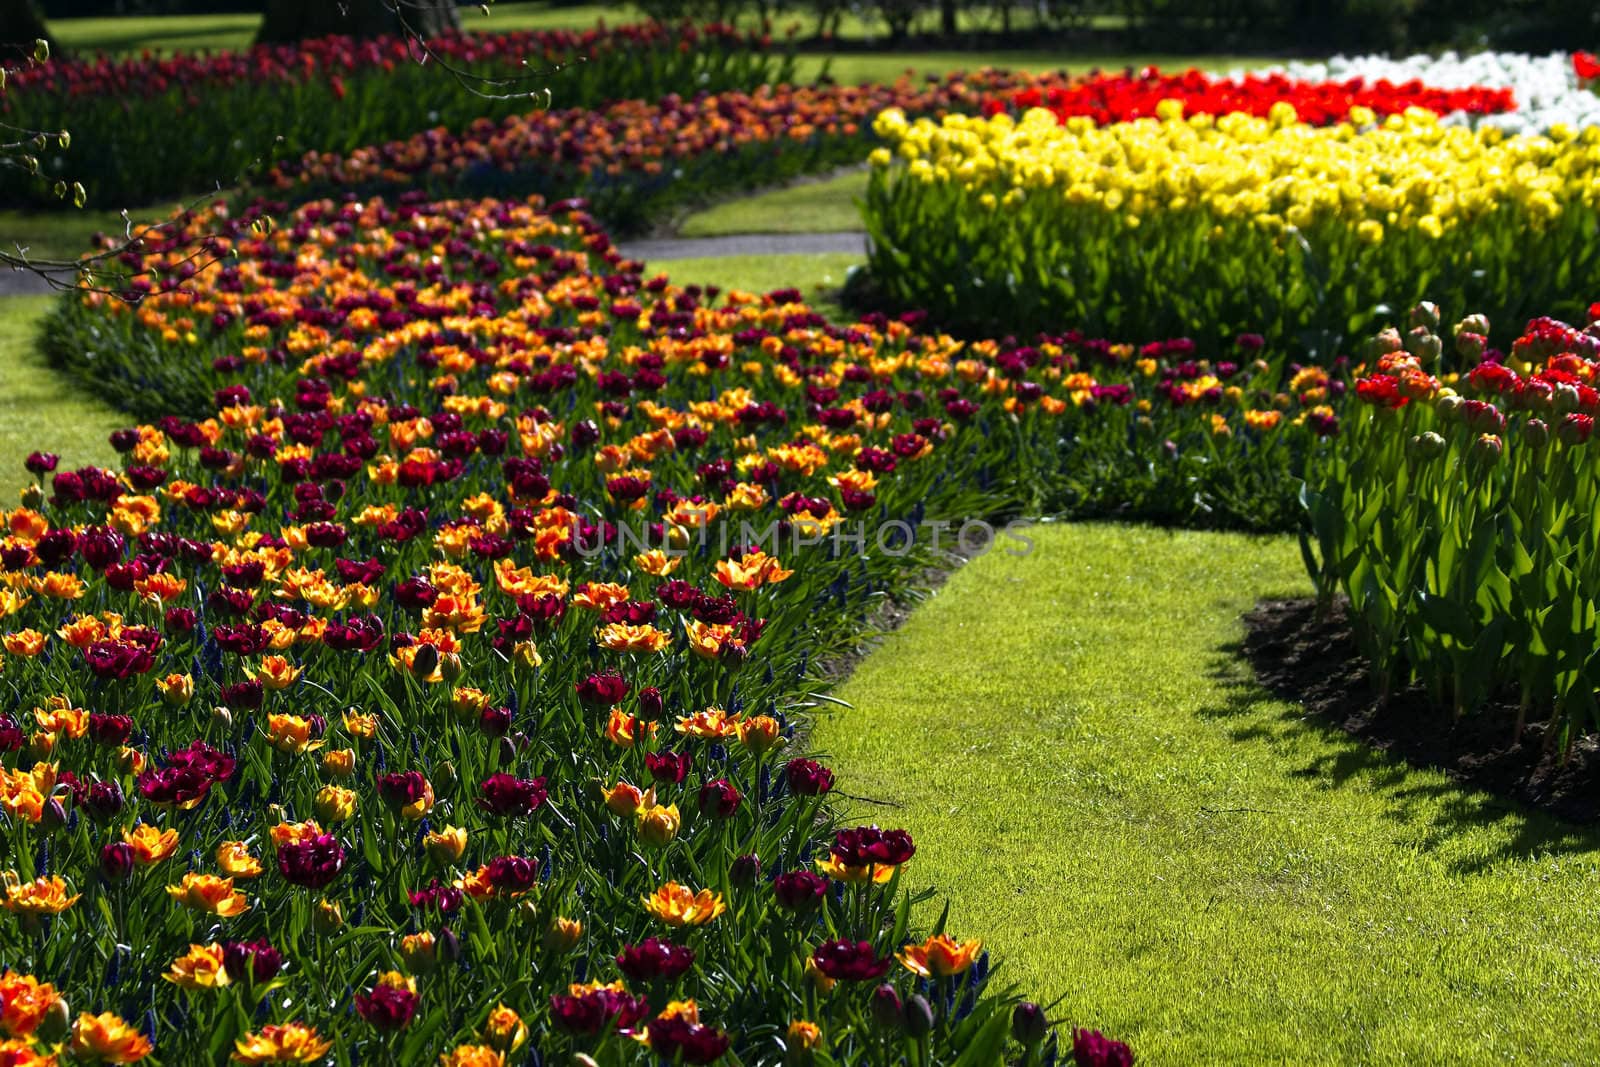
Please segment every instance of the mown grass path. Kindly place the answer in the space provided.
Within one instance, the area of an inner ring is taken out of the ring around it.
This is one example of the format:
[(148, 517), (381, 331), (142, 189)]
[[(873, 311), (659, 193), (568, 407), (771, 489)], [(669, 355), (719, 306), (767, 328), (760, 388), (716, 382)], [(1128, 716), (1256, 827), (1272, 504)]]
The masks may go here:
[(1258, 597), (1309, 592), (1293, 541), (1108, 525), (1038, 526), (1032, 555), (1016, 559), (998, 548), (962, 569), (859, 667), (837, 694), (854, 708), (825, 717), (813, 736), (850, 792), (897, 806), (859, 805), (859, 818), (911, 829), (920, 849), (906, 875), (950, 897), (952, 933), (987, 937), (1009, 981), (1063, 1001), (1052, 1016), (1129, 1039), (1144, 1064), (1255, 1063), (1591, 1064), (1600, 1060), (1594, 1005), (1600, 996), (1599, 835), (1523, 812), (1382, 756), (1262, 692), (1235, 654), (1243, 613)]
[(23, 458), (35, 450), (61, 454), (64, 468), (93, 463), (117, 466), (117, 457), (107, 441), (110, 431), (132, 422), (52, 368), (38, 346), (37, 325), (55, 298), (48, 296), (0, 296), (0, 509), (15, 507), (19, 489), (33, 480), (23, 467)]

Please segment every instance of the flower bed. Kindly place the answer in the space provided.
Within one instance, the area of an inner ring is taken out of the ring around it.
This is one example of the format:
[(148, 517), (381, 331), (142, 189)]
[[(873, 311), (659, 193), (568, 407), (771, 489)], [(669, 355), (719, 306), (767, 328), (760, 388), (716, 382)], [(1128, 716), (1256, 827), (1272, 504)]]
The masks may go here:
[(790, 87), (768, 86), (755, 91), (672, 95), (657, 101), (630, 100), (593, 110), (581, 108), (530, 112), (495, 121), (478, 120), (455, 132), (443, 127), (348, 153), (314, 152), (271, 170), (264, 182), (273, 194), (297, 199), (338, 189), (369, 191), (424, 188), (438, 195), (583, 197), (614, 230), (639, 230), (656, 223), (675, 205), (734, 189), (751, 188), (862, 160), (872, 142), (871, 119), (886, 107), (900, 107), (916, 114), (938, 114), (972, 104), (985, 93), (1007, 91), (1026, 85), (1061, 86), (1066, 78), (986, 70), (916, 83), (905, 77), (891, 85)]
[[(403, 198), (407, 212), (425, 220), (397, 226), (393, 209), (381, 201), (307, 204), (285, 215), (281, 205), (259, 204), (235, 214), (221, 209), (188, 219), (185, 230), (166, 234), (171, 248), (126, 260), (140, 274), (127, 285), (136, 291), (188, 288), (145, 297), (134, 305), (96, 293), (66, 299), (45, 326), (45, 344), (56, 360), (113, 403), (153, 418), (174, 411), (200, 418), (211, 409), (218, 385), (238, 382), (267, 397), (291, 394), (302, 357), (323, 349), (349, 359), (384, 351), (390, 334), (448, 313), (488, 317), (510, 314), (551, 279), (561, 258), (540, 243), (500, 246), (493, 214), (466, 216), (462, 204), (432, 209), (415, 194)], [(1014, 499), (1039, 508), (1082, 515), (1135, 514), (1163, 521), (1257, 529), (1290, 529), (1299, 517), (1291, 485), (1311, 447), (1336, 430), (1343, 372), (1293, 366), (1254, 334), (1215, 347), (1180, 338), (1138, 346), (1095, 339), (1078, 332), (1044, 335), (1034, 341), (961, 343), (920, 329), (920, 313), (892, 322), (881, 315), (831, 331), (904, 331), (954, 359), (970, 351), (982, 366), (996, 360), (1018, 376), (1042, 361), (1062, 377), (1064, 392), (1046, 401), (1057, 409), (1058, 433), (1017, 449)], [(207, 233), (223, 263), (195, 275), (191, 241)], [(776, 303), (813, 322), (797, 293), (784, 293)], [(282, 216), (275, 232), (256, 232), (263, 211)]]
[(983, 114), (1017, 113), (1042, 106), (1063, 122), (1075, 117), (1087, 117), (1099, 125), (1156, 117), (1162, 100), (1178, 100), (1188, 115), (1241, 113), (1266, 118), (1279, 103), (1292, 106), (1301, 120), (1314, 125), (1330, 125), (1345, 121), (1353, 108), (1364, 108), (1382, 117), (1417, 107), (1440, 113), (1459, 112), (1466, 115), (1503, 114), (1517, 106), (1511, 89), (1470, 86), (1448, 89), (1431, 87), (1416, 77), (1399, 82), (1381, 78), (1371, 80), (1355, 77), (1340, 81), (1305, 80), (1274, 73), (1219, 77), (1194, 69), (1169, 74), (1151, 66), (1141, 71), (1083, 79), (1069, 86), (1032, 87), (984, 102)]
[[(828, 328), (790, 293), (711, 304), (639, 273), (581, 210), (495, 202), (413, 202), (306, 205), (269, 236), (233, 218), (238, 264), (132, 308), (89, 293), (77, 300), (106, 360), (141, 339), (212, 386), (206, 413), (162, 417), (113, 436), (124, 469), (55, 471), (52, 456), (29, 457), (41, 487), (8, 513), (0, 549), (0, 645), (11, 707), (0, 719), (4, 1039), (18, 1056), (62, 1039), (80, 1055), (186, 1063), (344, 1060), (492, 1064), (587, 1051), (603, 1062), (773, 1062), (824, 1049), (837, 1062), (995, 1062), (1050, 1040), (1042, 1014), (989, 984), (979, 941), (930, 927), (898, 873), (916, 849), (905, 831), (844, 825), (827, 802), (832, 772), (787, 746), (822, 682), (819, 664), (849, 643), (867, 611), (931, 559), (897, 529), (993, 513), (1014, 499), (1015, 453), (1043, 448), (1085, 387), (1058, 358), (960, 345), (887, 322)], [(216, 233), (221, 218), (195, 218), (195, 233)], [(1122, 1053), (1085, 1034), (1107, 1063)]]
[(1464, 54), (1448, 51), (1437, 56), (1419, 55), (1397, 59), (1381, 56), (1336, 57), (1326, 61), (1289, 63), (1279, 72), (1291, 78), (1310, 80), (1383, 79), (1398, 83), (1416, 79), (1433, 86), (1452, 89), (1483, 87), (1509, 90), (1517, 103), (1515, 109), (1479, 118), (1459, 111), (1445, 117), (1452, 123), (1496, 126), (1512, 132), (1544, 132), (1560, 126), (1579, 128), (1600, 124), (1600, 97), (1583, 89), (1580, 57), (1563, 53), (1544, 55), (1486, 51)]
[[(877, 151), (865, 206), (873, 280), (893, 302), (928, 308), (938, 320), (979, 330), (1049, 328), (1063, 322), (1114, 335), (1226, 338), (1248, 329), (1263, 332), (1279, 348), (1329, 359), (1344, 339), (1366, 328), (1385, 301), (1443, 293), (1453, 304), (1483, 307), (1505, 322), (1538, 309), (1573, 310), (1576, 295), (1600, 287), (1600, 127), (1515, 136), (1442, 125), (1428, 112), (1410, 112), (1381, 121), (1358, 110), (1351, 122), (1321, 129), (1298, 121), (1288, 104), (1276, 104), (1270, 117), (1183, 115), (1180, 101), (1168, 101), (1158, 118), (1098, 127), (1084, 117), (1062, 123), (1042, 108), (1011, 117), (918, 119), (887, 111), (875, 124), (890, 146)], [(1542, 252), (1525, 254), (1532, 239)]]
[[(463, 125), (478, 117), (521, 112), (547, 100), (563, 108), (590, 107), (633, 97), (655, 97), (690, 85), (707, 92), (750, 88), (792, 77), (792, 58), (773, 49), (768, 38), (717, 26), (643, 24), (575, 33), (562, 31), (468, 34), (440, 39), (429, 45), (454, 74), (422, 59), (419, 47), (399, 37), (367, 41), (333, 38), (233, 52), (121, 59), (103, 56), (51, 62), (13, 72), (0, 99), (0, 120), (25, 129), (71, 132), (70, 148), (39, 152), (43, 182), (17, 171), (0, 178), (0, 196), (11, 202), (59, 203), (50, 193), (51, 179), (82, 179), (92, 202), (104, 206), (134, 205), (239, 181), (259, 161), (266, 165), (312, 150), (342, 152), (440, 124)], [(467, 90), (474, 85), (509, 99), (488, 99)], [(480, 84), (477, 79), (517, 79), (513, 85)], [(514, 94), (536, 92), (536, 101)]]
[[(1389, 328), (1374, 339), (1368, 372), (1355, 383), (1360, 409), (1351, 413), (1339, 448), (1312, 465), (1305, 497), (1316, 554), (1306, 553), (1324, 604), (1338, 591), (1350, 599), (1349, 617), (1381, 697), (1418, 679), (1437, 703), (1467, 716), (1492, 696), (1509, 691), (1518, 709), (1516, 733), (1529, 717), (1549, 722), (1548, 742), (1565, 751), (1580, 734), (1600, 728), (1595, 696), (1600, 677), (1592, 630), (1600, 594), (1600, 529), (1595, 522), (1600, 484), (1590, 442), (1600, 399), (1594, 385), (1600, 366), (1600, 339), (1549, 317), (1530, 320), (1506, 356), (1485, 347), (1489, 321), (1476, 314), (1456, 324), (1452, 345), (1467, 372), (1447, 375), (1437, 310), (1423, 305), (1413, 312), (1407, 335)], [(1600, 305), (1592, 306), (1587, 318), (1600, 321)]]

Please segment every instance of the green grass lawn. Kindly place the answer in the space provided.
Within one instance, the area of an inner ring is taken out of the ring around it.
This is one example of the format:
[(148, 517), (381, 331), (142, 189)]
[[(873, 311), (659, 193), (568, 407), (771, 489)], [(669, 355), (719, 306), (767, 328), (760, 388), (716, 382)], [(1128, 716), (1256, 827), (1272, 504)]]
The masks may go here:
[(868, 173), (861, 169), (813, 181), (802, 181), (789, 186), (725, 202), (689, 216), (679, 228), (679, 235), (697, 237), (747, 233), (821, 233), (863, 229), (856, 200), (865, 195)]
[(121, 466), (108, 441), (109, 432), (132, 421), (86, 393), (49, 366), (36, 343), (37, 324), (55, 298), (48, 296), (0, 296), (0, 396), (5, 398), (0, 407), (0, 509), (15, 506), (18, 491), (31, 480), (21, 461), (32, 451), (56, 452), (62, 456), (63, 468), (91, 463)]
[[(120, 237), (129, 231), (119, 209), (93, 208), (76, 209), (68, 205), (55, 210), (39, 211), (8, 209), (0, 210), (0, 242), (8, 253), (15, 253), (19, 246), (25, 249), (32, 260), (74, 260), (91, 249), (94, 234), (101, 232)], [(129, 213), (136, 228), (166, 218), (181, 205), (175, 203), (139, 208)]]
[[(247, 13), (162, 16), (117, 16), (48, 20), (47, 27), (63, 46), (76, 51), (140, 52), (147, 49), (157, 52), (208, 49), (235, 49), (249, 47), (260, 21), (259, 13)], [(477, 8), (462, 8), (462, 26), (468, 30), (584, 29), (603, 19), (613, 25), (637, 20), (637, 13), (630, 8), (601, 4), (555, 6), (545, 3), (495, 3), (486, 17)]]
[(861, 262), (860, 257), (849, 253), (819, 253), (790, 255), (717, 257), (663, 261), (648, 265), (647, 275), (665, 271), (675, 285), (716, 285), (726, 290), (736, 288), (756, 293), (763, 293), (785, 288), (797, 288), (816, 310), (834, 320), (848, 319), (832, 295), (843, 285), (849, 268)]
[(1591, 1064), (1600, 1061), (1600, 1032), (1590, 1022), (1600, 991), (1600, 929), (1589, 920), (1600, 878), (1600, 836), (1518, 810), (1382, 756), (1260, 691), (1231, 650), (1242, 634), (1238, 616), (1260, 596), (1310, 593), (1294, 542), (1101, 524), (1035, 527), (1033, 554), (1017, 559), (997, 549), (961, 570), (873, 653), (837, 693), (854, 707), (821, 720), (814, 737), (840, 774), (841, 789), (897, 806), (859, 806), (858, 817), (911, 830), (920, 848), (907, 876), (951, 897), (950, 931), (984, 938), (1004, 962), (1001, 975), (1044, 1000), (1063, 998), (1052, 1017), (1129, 1039), (1142, 1064), (1351, 1063)]
[(827, 61), (829, 74), (839, 83), (889, 82), (909, 71), (918, 76), (932, 74), (943, 75), (955, 71), (973, 71), (986, 67), (1041, 72), (1060, 70), (1083, 72), (1096, 68), (1107, 70), (1156, 65), (1166, 69), (1184, 69), (1191, 66), (1214, 71), (1272, 66), (1282, 60), (1273, 57), (1234, 55), (1187, 55), (1130, 53), (1094, 54), (1057, 50), (992, 50), (957, 52), (807, 53), (799, 57), (798, 78), (803, 82), (815, 79)]

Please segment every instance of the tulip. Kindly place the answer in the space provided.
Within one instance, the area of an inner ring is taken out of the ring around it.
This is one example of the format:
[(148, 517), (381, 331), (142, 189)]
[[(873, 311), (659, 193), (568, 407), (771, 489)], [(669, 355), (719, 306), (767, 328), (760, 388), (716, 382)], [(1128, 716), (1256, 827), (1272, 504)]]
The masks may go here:
[(1049, 1025), (1044, 1012), (1037, 1003), (1022, 1001), (1013, 1009), (1011, 1029), (1013, 1038), (1029, 1050), (1037, 1050), (1048, 1037)]
[(934, 1020), (932, 1008), (926, 998), (920, 995), (913, 995), (904, 1002), (903, 1028), (910, 1037), (919, 1040), (932, 1031)]
[(887, 1032), (897, 1031), (904, 1025), (903, 1005), (901, 999), (893, 986), (886, 983), (878, 986), (873, 990), (871, 1001), (871, 1015), (875, 1024), (881, 1029)]

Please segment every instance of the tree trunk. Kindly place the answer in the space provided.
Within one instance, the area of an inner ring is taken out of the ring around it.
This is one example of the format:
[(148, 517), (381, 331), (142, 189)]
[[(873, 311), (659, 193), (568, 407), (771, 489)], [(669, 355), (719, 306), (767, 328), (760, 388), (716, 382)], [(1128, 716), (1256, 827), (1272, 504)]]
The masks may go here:
[(957, 15), (958, 11), (958, 0), (940, 0), (941, 28), (942, 34), (947, 37), (955, 37), (958, 31)]
[(15, 65), (15, 61), (31, 56), (36, 40), (43, 39), (49, 42), (52, 55), (59, 55), (58, 44), (49, 33), (32, 0), (0, 0), (0, 62), (9, 68)]
[[(266, 0), (262, 23), (256, 38), (257, 43), (283, 43), (336, 34), (367, 38), (408, 32), (426, 39), (461, 29), (455, 0)], [(4, 4), (14, 0), (0, 0)]]

